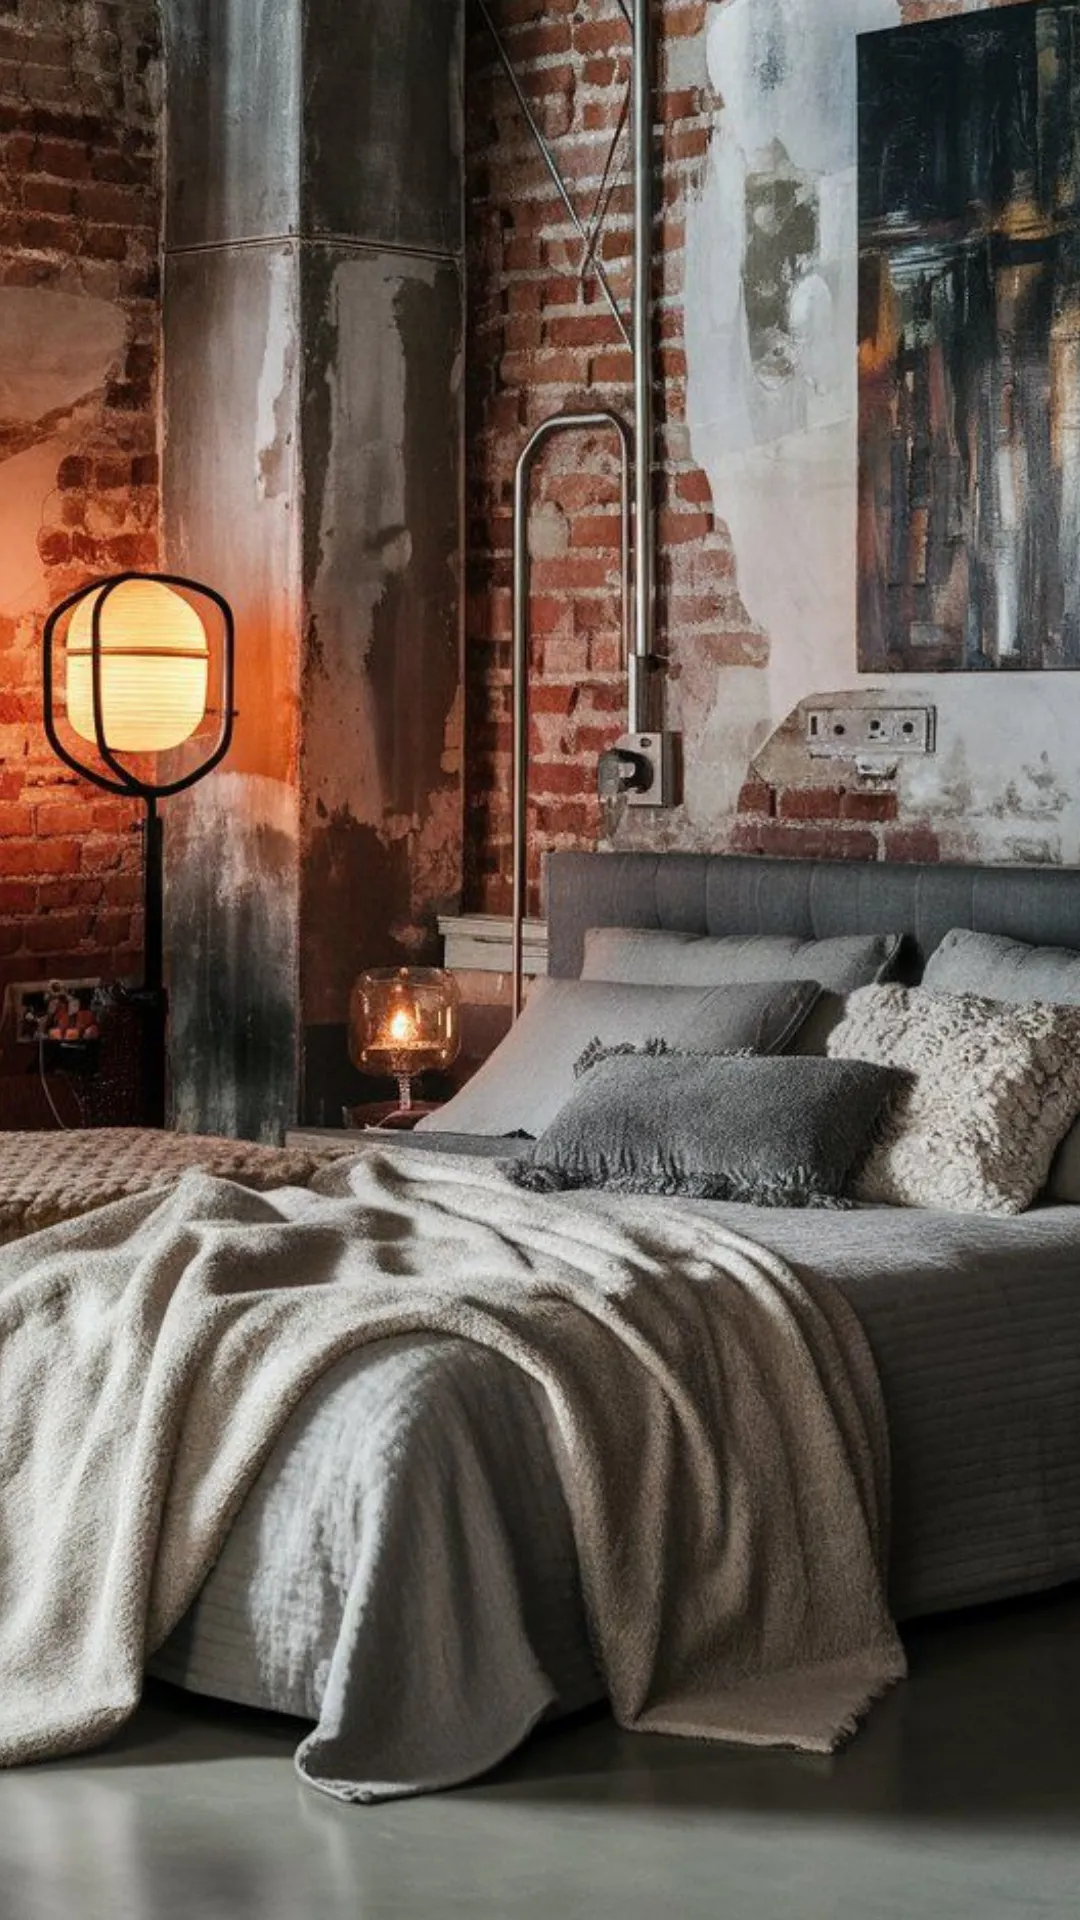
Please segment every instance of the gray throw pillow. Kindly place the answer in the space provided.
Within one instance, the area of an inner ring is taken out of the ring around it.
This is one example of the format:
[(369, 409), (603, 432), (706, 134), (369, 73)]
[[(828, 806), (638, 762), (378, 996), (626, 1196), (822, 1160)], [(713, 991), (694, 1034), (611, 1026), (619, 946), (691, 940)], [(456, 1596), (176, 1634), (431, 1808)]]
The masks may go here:
[(583, 979), (686, 986), (707, 986), (739, 981), (814, 980), (832, 993), (843, 994), (892, 977), (903, 941), (900, 934), (842, 936), (818, 940), (771, 934), (716, 937), (655, 929), (599, 928), (586, 931)]
[(960, 929), (950, 931), (927, 962), (922, 985), (937, 992), (976, 994), (985, 998), (1016, 1004), (1043, 1001), (1058, 1004), (1080, 1005), (1080, 953), (1057, 947), (1038, 947), (1001, 936)]
[(702, 986), (734, 981), (800, 979), (819, 981), (823, 991), (798, 1035), (791, 1042), (791, 1051), (808, 1055), (825, 1055), (829, 1036), (844, 1014), (844, 997), (852, 990), (895, 977), (904, 938), (898, 934), (839, 936), (817, 940), (770, 934), (711, 936), (656, 929), (600, 928), (586, 931), (583, 978)]
[(794, 1057), (712, 1057), (600, 1050), (581, 1079), (577, 1090), (530, 1153), (503, 1164), (514, 1183), (540, 1191), (590, 1188), (735, 1201), (770, 1207), (844, 1206), (845, 1190), (902, 1078), (895, 1073), (865, 1063)]
[(849, 997), (844, 1019), (829, 1039), (829, 1056), (869, 1060), (908, 1072), (912, 1081), (894, 1108), (858, 1179), (856, 1197), (867, 1202), (954, 1211), (1017, 1214), (1029, 1207), (1045, 1183), (1054, 1151), (1080, 1111), (1080, 1009), (1041, 1002), (1012, 1006), (975, 996), (887, 986), (863, 989)]
[[(1042, 1001), (1063, 1005), (1080, 1005), (1080, 952), (1058, 947), (1040, 947), (997, 935), (956, 928), (947, 934), (927, 964), (923, 985), (936, 992), (977, 994), (1000, 1002), (1020, 1004)], [(1070, 1128), (1052, 1161), (1045, 1197), (1059, 1204), (1080, 1205), (1080, 1122)]]
[(538, 981), (516, 1026), (462, 1091), (436, 1112), (424, 1118), (417, 1130), (486, 1135), (540, 1134), (574, 1092), (574, 1064), (593, 1037), (607, 1044), (642, 1043), (654, 1037), (697, 1053), (778, 1052), (800, 1028), (819, 993), (816, 983), (802, 981), (745, 984), (698, 989), (548, 979)]

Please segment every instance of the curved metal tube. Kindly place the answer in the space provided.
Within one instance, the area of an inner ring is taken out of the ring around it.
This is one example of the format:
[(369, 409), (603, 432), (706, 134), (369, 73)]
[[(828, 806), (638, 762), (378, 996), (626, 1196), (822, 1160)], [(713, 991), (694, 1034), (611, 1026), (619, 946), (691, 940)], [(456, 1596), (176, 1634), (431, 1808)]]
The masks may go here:
[(528, 540), (531, 473), (538, 454), (551, 438), (561, 433), (612, 430), (618, 435), (621, 452), (621, 511), (622, 663), (631, 669), (631, 558), (630, 515), (633, 444), (631, 430), (622, 418), (609, 410), (554, 415), (535, 429), (517, 462), (514, 490), (513, 617), (512, 684), (513, 691), (512, 850), (513, 874), (512, 921), (512, 1021), (517, 1021), (522, 1005), (524, 926), (527, 883), (527, 849), (526, 826), (529, 760), (529, 616), (531, 573)]

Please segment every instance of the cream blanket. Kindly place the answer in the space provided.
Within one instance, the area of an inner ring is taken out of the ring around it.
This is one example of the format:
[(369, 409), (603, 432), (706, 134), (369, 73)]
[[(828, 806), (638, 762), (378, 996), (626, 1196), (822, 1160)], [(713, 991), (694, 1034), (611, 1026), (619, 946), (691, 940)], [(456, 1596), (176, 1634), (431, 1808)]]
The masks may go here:
[(730, 1233), (655, 1202), (623, 1202), (606, 1217), (510, 1187), (488, 1163), (376, 1151), (319, 1176), (323, 1194), (287, 1189), (263, 1196), (200, 1173), (188, 1173), (168, 1196), (142, 1195), (24, 1241), (0, 1253), (0, 1761), (8, 1765), (82, 1750), (105, 1740), (135, 1709), (147, 1654), (162, 1643), (192, 1602), (273, 1439), (310, 1384), (340, 1355), (367, 1342), (418, 1330), (450, 1333), (502, 1353), (541, 1384), (550, 1410), (596, 1652), (617, 1718), (627, 1727), (829, 1751), (852, 1729), (862, 1709), (905, 1671), (880, 1576), (887, 1492), (885, 1427), (872, 1361), (852, 1313), (830, 1288), (812, 1296), (779, 1259)]

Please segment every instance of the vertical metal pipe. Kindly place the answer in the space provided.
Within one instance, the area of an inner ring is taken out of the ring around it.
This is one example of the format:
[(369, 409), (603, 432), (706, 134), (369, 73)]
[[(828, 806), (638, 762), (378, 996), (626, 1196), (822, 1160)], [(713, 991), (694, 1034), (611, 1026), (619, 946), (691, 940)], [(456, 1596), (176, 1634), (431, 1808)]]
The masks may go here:
[(635, 595), (633, 644), (629, 666), (629, 731), (641, 733), (652, 730), (649, 665), (655, 649), (655, 574), (656, 524), (653, 475), (655, 448), (652, 301), (654, 190), (653, 175), (652, 0), (633, 0), (632, 144), (634, 161), (634, 287), (632, 323), (635, 407)]
[(521, 1011), (523, 991), (523, 950), (527, 887), (527, 832), (529, 698), (528, 693), (530, 572), (528, 538), (528, 501), (534, 442), (531, 438), (519, 461), (515, 473), (514, 504), (512, 692), (513, 712), (512, 790), (512, 991), (511, 1020), (515, 1023)]
[(511, 932), (512, 1020), (517, 1020), (522, 1005), (524, 928), (527, 894), (527, 815), (529, 755), (529, 617), (531, 574), (528, 542), (530, 483), (536, 457), (549, 438), (563, 432), (613, 430), (619, 438), (621, 465), (621, 531), (622, 645), (624, 662), (633, 673), (630, 597), (630, 526), (632, 437), (624, 419), (604, 409), (593, 412), (555, 415), (537, 426), (519, 457), (515, 473), (513, 520), (512, 764), (512, 927)]

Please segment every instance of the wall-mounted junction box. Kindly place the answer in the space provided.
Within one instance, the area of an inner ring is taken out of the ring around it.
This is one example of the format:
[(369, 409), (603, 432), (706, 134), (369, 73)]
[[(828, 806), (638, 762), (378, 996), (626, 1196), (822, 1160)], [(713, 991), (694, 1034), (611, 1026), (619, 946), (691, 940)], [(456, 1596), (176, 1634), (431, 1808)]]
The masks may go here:
[(836, 705), (809, 709), (806, 715), (806, 740), (812, 758), (859, 758), (868, 753), (909, 754), (933, 754), (936, 749), (936, 708), (929, 706), (891, 707), (871, 705), (847, 706)]
[(657, 732), (648, 734), (629, 734), (620, 738), (616, 745), (616, 751), (633, 757), (644, 768), (647, 783), (626, 790), (623, 796), (630, 807), (668, 808), (678, 804), (681, 766), (680, 759), (681, 736), (672, 732)]

